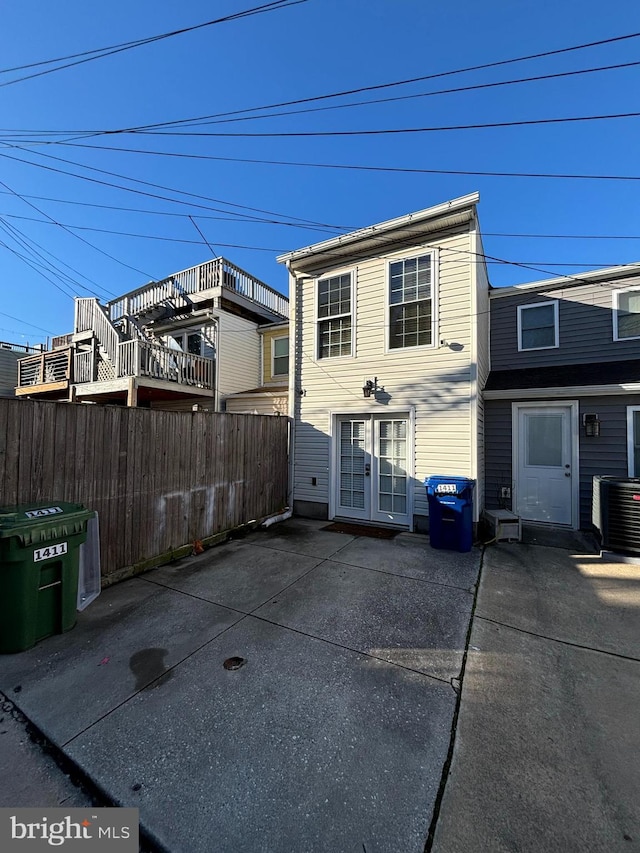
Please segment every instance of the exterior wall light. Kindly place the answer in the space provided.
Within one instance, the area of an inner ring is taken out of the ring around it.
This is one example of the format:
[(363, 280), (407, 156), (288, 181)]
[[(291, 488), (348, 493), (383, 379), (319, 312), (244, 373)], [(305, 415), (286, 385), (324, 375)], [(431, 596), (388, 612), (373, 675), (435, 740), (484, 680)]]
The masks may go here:
[(583, 414), (583, 423), (585, 431), (585, 436), (590, 437), (596, 437), (600, 436), (600, 422), (597, 414)]
[(363, 388), (363, 394), (365, 398), (370, 398), (374, 394), (377, 389), (377, 376), (373, 379), (366, 379)]

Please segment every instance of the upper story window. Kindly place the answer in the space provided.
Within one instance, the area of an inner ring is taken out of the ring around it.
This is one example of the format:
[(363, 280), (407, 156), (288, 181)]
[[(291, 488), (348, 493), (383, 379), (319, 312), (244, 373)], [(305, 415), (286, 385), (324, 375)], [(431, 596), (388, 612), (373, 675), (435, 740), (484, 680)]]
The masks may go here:
[(194, 355), (215, 358), (214, 331), (212, 327), (203, 327), (196, 329), (192, 328), (183, 330), (177, 330), (167, 335), (166, 340), (167, 346), (171, 349), (177, 350)]
[(274, 338), (272, 341), (272, 376), (283, 376), (288, 374), (289, 370), (289, 336)]
[(396, 349), (409, 347), (433, 345), (435, 314), (433, 304), (433, 255), (428, 255), (391, 262), (389, 266), (389, 349)]
[(317, 348), (318, 358), (328, 358), (352, 355), (352, 278), (350, 273), (335, 276), (319, 280), (317, 286)]
[(640, 288), (625, 290), (613, 291), (613, 332), (615, 341), (640, 338)]
[(640, 477), (640, 406), (631, 406), (627, 408), (628, 424), (628, 472), (630, 477)]
[(559, 347), (559, 313), (557, 300), (518, 306), (518, 350), (522, 351), (553, 348)]

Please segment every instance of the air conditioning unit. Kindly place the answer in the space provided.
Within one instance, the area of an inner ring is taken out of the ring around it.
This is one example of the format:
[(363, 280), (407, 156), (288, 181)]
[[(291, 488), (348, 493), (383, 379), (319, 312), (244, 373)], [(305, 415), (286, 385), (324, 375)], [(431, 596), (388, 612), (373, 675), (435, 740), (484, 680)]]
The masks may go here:
[(640, 478), (627, 478), (611, 476), (595, 476), (593, 481), (592, 522), (601, 537), (603, 549), (625, 554), (640, 556)]

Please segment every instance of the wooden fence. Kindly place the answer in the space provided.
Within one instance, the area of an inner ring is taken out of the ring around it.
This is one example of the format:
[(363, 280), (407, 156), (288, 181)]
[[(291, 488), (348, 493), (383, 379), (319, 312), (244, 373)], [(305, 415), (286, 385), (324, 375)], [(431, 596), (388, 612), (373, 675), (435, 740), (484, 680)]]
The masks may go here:
[(178, 413), (133, 408), (9, 399), (0, 399), (0, 506), (37, 502), (75, 501), (99, 512), (102, 572), (105, 581), (131, 573), (183, 546), (281, 511), (287, 500), (288, 420), (283, 417), (242, 415), (204, 412)]

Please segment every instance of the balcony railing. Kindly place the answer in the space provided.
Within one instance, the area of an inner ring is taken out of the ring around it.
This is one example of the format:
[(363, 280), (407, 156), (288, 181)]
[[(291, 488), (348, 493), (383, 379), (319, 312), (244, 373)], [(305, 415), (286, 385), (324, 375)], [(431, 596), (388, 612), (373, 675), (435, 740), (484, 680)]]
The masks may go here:
[(52, 337), (51, 342), (51, 349), (54, 350), (68, 347), (72, 343), (73, 337), (73, 333), (57, 336)]
[(214, 360), (173, 349), (153, 343), (135, 340), (119, 343), (117, 373), (118, 377), (132, 376), (152, 378), (212, 390), (214, 381)]
[(160, 282), (152, 282), (108, 303), (109, 318), (114, 322), (125, 316), (136, 315), (162, 305), (180, 308), (189, 305), (189, 296), (218, 287), (222, 287), (245, 297), (276, 316), (287, 319), (289, 315), (289, 306), (287, 298), (269, 286), (222, 258), (217, 259), (182, 271)]
[[(26, 357), (18, 361), (18, 380), (17, 393), (27, 393), (25, 389), (36, 389), (40, 386), (54, 386), (58, 389), (68, 385), (72, 379), (72, 350), (70, 346), (65, 349), (60, 349)], [(54, 390), (45, 388), (39, 390)]]

